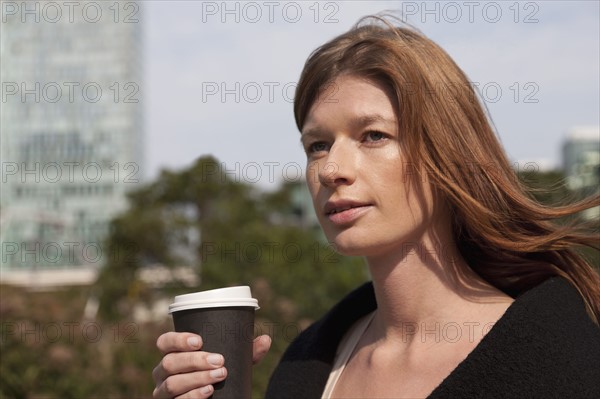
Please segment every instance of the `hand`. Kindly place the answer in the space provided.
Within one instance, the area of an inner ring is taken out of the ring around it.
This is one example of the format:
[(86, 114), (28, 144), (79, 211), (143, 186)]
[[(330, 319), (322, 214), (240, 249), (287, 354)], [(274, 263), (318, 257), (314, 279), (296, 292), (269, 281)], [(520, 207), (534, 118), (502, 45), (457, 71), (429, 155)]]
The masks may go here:
[[(167, 332), (159, 337), (157, 341), (157, 347), (164, 355), (161, 361), (154, 369), (152, 373), (156, 387), (153, 392), (153, 398), (207, 398), (211, 396), (214, 390), (212, 385), (225, 379), (228, 372), (224, 366), (225, 360), (222, 355), (201, 351), (202, 345), (202, 339), (199, 335), (188, 333)], [(267, 335), (263, 335), (256, 338), (253, 343), (253, 364), (257, 364), (267, 353), (271, 345), (271, 338)]]

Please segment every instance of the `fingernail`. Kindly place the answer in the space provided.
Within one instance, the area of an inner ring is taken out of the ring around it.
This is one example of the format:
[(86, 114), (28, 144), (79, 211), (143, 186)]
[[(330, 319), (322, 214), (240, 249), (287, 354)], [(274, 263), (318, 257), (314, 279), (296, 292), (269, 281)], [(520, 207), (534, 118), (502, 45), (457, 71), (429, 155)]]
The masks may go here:
[(207, 358), (208, 363), (209, 363), (214, 366), (220, 366), (222, 365), (224, 360), (222, 355), (216, 354), (210, 354), (212, 355), (208, 355)]
[(211, 377), (216, 378), (222, 378), (224, 375), (224, 369), (222, 368), (218, 368), (220, 369), (211, 370), (209, 374), (210, 374)]
[(200, 346), (200, 340), (196, 337), (191, 337), (187, 339), (187, 342), (189, 346), (195, 348)]
[(213, 389), (212, 385), (209, 385), (202, 388), (201, 387), (201, 392), (204, 394), (209, 394), (211, 393)]

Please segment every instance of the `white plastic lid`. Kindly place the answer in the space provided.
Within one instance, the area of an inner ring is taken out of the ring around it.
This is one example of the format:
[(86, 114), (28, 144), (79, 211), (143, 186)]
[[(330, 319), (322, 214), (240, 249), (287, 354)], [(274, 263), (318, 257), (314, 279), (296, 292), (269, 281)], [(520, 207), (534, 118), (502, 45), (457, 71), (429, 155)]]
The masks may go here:
[(169, 313), (184, 310), (203, 308), (226, 307), (242, 307), (247, 306), (259, 309), (258, 303), (257, 299), (252, 298), (251, 292), (249, 286), (237, 286), (210, 290), (187, 294), (176, 296), (173, 303), (169, 306)]

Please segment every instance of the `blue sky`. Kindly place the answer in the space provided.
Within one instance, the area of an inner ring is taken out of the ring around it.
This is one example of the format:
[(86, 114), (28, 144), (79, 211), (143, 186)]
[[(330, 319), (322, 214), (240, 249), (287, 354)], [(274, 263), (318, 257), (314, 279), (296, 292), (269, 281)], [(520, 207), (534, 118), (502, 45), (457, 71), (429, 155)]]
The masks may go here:
[(144, 75), (143, 90), (146, 118), (146, 176), (153, 179), (161, 168), (184, 168), (200, 155), (213, 154), (241, 180), (266, 187), (283, 179), (295, 180), (305, 161), (292, 113), (293, 88), (306, 58), (314, 48), (351, 27), (362, 16), (386, 10), (403, 10), (410, 22), (443, 47), (474, 82), (484, 90), (483, 96), (507, 153), (514, 162), (539, 161), (544, 164), (559, 165), (561, 146), (567, 130), (574, 126), (599, 124), (600, 94), (600, 11), (598, 1), (478, 2), (402, 2), (340, 1), (260, 2), (146, 1), (140, 20), (144, 34)]

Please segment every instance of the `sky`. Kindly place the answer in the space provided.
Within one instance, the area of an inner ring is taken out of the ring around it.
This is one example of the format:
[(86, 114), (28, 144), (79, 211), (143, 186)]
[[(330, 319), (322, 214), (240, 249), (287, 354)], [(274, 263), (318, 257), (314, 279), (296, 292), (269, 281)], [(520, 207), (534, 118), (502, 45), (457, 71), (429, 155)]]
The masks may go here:
[(406, 20), (445, 49), (480, 91), (509, 158), (520, 168), (533, 161), (543, 168), (560, 166), (562, 144), (568, 131), (576, 126), (600, 125), (600, 13), (598, 1), (542, 1), (530, 2), (502, 1), (412, 2), (388, 1), (206, 2), (188, 1), (144, 1), (140, 19), (144, 40), (144, 63), (142, 92), (145, 116), (145, 177), (153, 180), (163, 168), (175, 170), (187, 167), (200, 156), (210, 154), (216, 157), (232, 178), (271, 190), (281, 181), (299, 179), (306, 162), (293, 117), (293, 91), (306, 58), (318, 46), (349, 29), (360, 17), (388, 10), (403, 12)]

